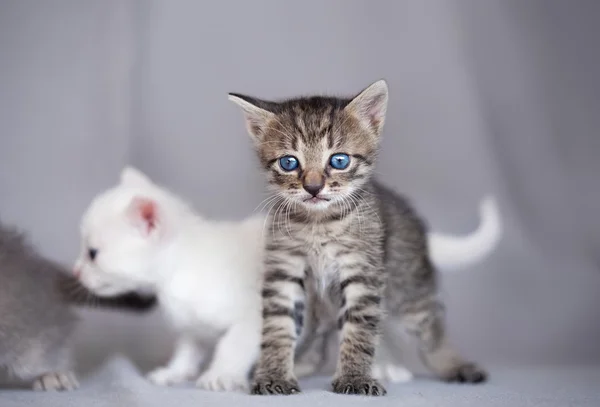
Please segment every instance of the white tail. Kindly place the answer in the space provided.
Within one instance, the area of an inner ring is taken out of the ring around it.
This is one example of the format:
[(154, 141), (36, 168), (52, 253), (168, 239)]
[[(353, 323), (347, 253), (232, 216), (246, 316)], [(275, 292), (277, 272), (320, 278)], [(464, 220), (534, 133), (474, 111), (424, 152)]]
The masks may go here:
[(478, 262), (491, 253), (499, 241), (502, 235), (502, 227), (499, 210), (494, 197), (488, 196), (480, 203), (480, 225), (475, 231), (467, 235), (460, 236), (431, 232), (428, 235), (429, 251), (432, 261), (436, 267), (442, 270), (469, 266)]

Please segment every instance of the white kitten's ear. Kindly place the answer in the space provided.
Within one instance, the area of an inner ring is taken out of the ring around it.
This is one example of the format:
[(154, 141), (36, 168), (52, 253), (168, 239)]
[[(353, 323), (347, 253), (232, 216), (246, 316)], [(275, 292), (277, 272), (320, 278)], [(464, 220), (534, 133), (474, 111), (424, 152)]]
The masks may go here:
[(247, 130), (254, 142), (259, 142), (263, 139), (264, 132), (270, 120), (274, 118), (275, 114), (265, 108), (270, 103), (241, 94), (229, 93), (228, 98), (243, 109)]
[(161, 219), (160, 220), (159, 208), (157, 202), (150, 198), (140, 196), (136, 196), (131, 201), (127, 210), (127, 215), (130, 221), (146, 236), (150, 235), (159, 228)]
[(385, 80), (379, 80), (365, 89), (359, 94), (346, 106), (345, 110), (356, 117), (368, 128), (375, 132), (376, 135), (379, 136), (383, 128), (385, 120), (388, 98), (388, 87)]
[(135, 168), (128, 166), (123, 169), (121, 173), (120, 180), (121, 184), (131, 186), (144, 186), (151, 185), (152, 181), (144, 174), (140, 171)]

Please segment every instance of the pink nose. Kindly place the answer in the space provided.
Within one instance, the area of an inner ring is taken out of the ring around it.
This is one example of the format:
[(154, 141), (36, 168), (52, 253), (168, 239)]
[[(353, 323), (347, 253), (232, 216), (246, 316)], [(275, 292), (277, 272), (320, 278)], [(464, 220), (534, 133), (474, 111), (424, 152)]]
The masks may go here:
[(81, 270), (79, 268), (75, 268), (73, 269), (73, 273), (75, 277), (75, 278), (79, 278), (81, 274)]

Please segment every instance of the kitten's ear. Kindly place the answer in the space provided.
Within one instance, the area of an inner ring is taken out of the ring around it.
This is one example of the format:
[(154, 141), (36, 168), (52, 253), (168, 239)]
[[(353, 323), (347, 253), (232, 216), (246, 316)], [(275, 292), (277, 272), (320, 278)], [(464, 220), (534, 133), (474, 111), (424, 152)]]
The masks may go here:
[(127, 210), (127, 215), (130, 221), (146, 236), (150, 235), (159, 228), (160, 220), (159, 211), (157, 202), (150, 198), (140, 196), (136, 196), (131, 201)]
[(149, 177), (148, 177), (140, 171), (132, 167), (128, 166), (123, 169), (121, 173), (120, 179), (121, 185), (136, 186), (145, 186), (152, 185), (152, 182)]
[(385, 80), (379, 80), (365, 89), (359, 94), (346, 106), (345, 110), (356, 117), (368, 128), (375, 132), (376, 135), (379, 136), (383, 128), (385, 120), (388, 98), (388, 87)]
[(275, 114), (259, 106), (267, 103), (248, 96), (233, 93), (229, 93), (228, 97), (230, 101), (234, 102), (242, 108), (245, 118), (247, 131), (252, 137), (255, 142), (261, 142), (264, 132), (270, 120), (274, 118)]

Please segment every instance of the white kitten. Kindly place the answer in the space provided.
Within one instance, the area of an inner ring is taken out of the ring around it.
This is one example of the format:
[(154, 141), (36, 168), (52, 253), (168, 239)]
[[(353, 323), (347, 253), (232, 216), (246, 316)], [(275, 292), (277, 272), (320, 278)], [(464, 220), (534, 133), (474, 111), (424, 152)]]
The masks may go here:
[(129, 168), (123, 171), (120, 184), (95, 198), (83, 217), (81, 226), (82, 250), (74, 270), (84, 285), (99, 295), (111, 295), (132, 290), (149, 290), (157, 295), (159, 304), (178, 334), (176, 349), (168, 364), (151, 372), (147, 377), (154, 383), (164, 385), (176, 384), (196, 377), (206, 350), (215, 348), (211, 364), (198, 380), (198, 386), (212, 390), (246, 389), (248, 373), (258, 354), (260, 341), (261, 313), (260, 291), (263, 244), (260, 231), (263, 225), (263, 217), (251, 218), (243, 222), (219, 222), (203, 220), (189, 206), (174, 195), (153, 183), (139, 171)]
[[(197, 381), (198, 386), (212, 390), (245, 390), (248, 384), (247, 376), (258, 355), (261, 336), (261, 296), (264, 216), (256, 216), (241, 222), (219, 222), (202, 219), (180, 198), (154, 183), (143, 174), (131, 167), (122, 171), (120, 184), (96, 197), (84, 215), (81, 223), (82, 249), (74, 271), (87, 288), (99, 295), (110, 296), (134, 290), (154, 293), (158, 297), (159, 305), (178, 334), (176, 349), (167, 365), (149, 373), (148, 378), (156, 384), (165, 385), (177, 384), (197, 377), (200, 365), (208, 349), (215, 349), (211, 363)], [(481, 226), (467, 238), (435, 233), (429, 233), (431, 260), (442, 269), (469, 265), (478, 261), (494, 249), (501, 235), (498, 211), (493, 200), (487, 199), (481, 207)], [(401, 366), (388, 363), (375, 366), (374, 370), (383, 380), (402, 381), (410, 380), (412, 374)], [(314, 372), (314, 367), (309, 364), (305, 373)]]

